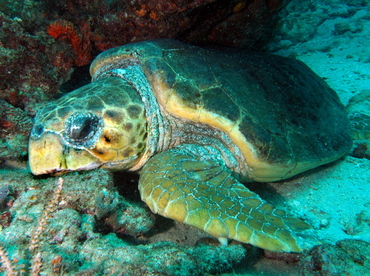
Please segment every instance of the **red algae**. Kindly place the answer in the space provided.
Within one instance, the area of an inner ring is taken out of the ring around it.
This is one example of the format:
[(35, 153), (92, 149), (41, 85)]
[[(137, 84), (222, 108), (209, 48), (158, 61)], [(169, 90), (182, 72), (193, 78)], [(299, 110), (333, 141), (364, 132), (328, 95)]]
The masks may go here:
[(80, 28), (81, 32), (77, 30), (76, 26), (72, 22), (65, 20), (57, 20), (48, 25), (47, 29), (47, 33), (53, 37), (58, 40), (65, 40), (69, 42), (75, 52), (76, 56), (74, 62), (76, 66), (82, 66), (90, 63), (92, 57), (91, 53), (90, 34), (90, 26), (87, 22), (83, 22)]

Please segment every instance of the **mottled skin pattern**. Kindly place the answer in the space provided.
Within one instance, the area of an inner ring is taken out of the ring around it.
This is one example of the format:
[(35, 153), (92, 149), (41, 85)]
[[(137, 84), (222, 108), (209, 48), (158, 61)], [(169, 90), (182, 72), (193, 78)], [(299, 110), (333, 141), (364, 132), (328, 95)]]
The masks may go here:
[(199, 228), (216, 237), (224, 244), (229, 238), (275, 251), (299, 252), (306, 248), (306, 243), (297, 233), (310, 227), (305, 222), (291, 217), (284, 212), (265, 202), (257, 195), (246, 188), (240, 181), (274, 181), (287, 178), (309, 169), (335, 160), (347, 153), (351, 146), (348, 124), (343, 108), (335, 92), (301, 62), (285, 58), (262, 54), (226, 53), (203, 49), (171, 40), (159, 40), (132, 44), (106, 51), (97, 57), (90, 67), (93, 83), (68, 94), (40, 111), (35, 120), (35, 125), (30, 138), (30, 167), (34, 174), (55, 173), (103, 167), (113, 169), (140, 170), (139, 188), (141, 196), (153, 212)]
[[(145, 148), (146, 122), (141, 100), (137, 93), (125, 82), (118, 78), (106, 78), (83, 87), (52, 103), (38, 113), (37, 120), (30, 136), (39, 138), (38, 140), (30, 139), (30, 146), (38, 155), (31, 155), (30, 162), (33, 166), (34, 171), (44, 170), (41, 166), (46, 165), (51, 168), (58, 167), (61, 169), (76, 170), (83, 168), (91, 169), (97, 166), (101, 166), (101, 162), (107, 163), (113, 161), (116, 169), (126, 169), (132, 166), (131, 161), (141, 155)], [(97, 136), (93, 148), (78, 140), (80, 135), (84, 140), (86, 132), (95, 132), (94, 128), (100, 128), (87, 119), (80, 127), (73, 130), (67, 126), (68, 119), (77, 114), (89, 114), (101, 118), (104, 129), (96, 132)], [(56, 153), (62, 146), (73, 143), (74, 147), (70, 147), (57, 157)], [(43, 161), (31, 159), (33, 156), (38, 159), (41, 155)], [(125, 162), (114, 163), (117, 160), (125, 160)], [(100, 161), (98, 164), (93, 156), (97, 157)]]

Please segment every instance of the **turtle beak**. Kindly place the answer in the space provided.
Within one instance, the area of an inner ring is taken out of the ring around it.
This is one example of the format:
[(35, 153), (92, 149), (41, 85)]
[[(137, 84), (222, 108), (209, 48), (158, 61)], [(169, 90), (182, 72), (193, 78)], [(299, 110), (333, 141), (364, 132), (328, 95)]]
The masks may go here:
[(59, 138), (55, 134), (49, 133), (45, 133), (44, 135), (36, 139), (31, 137), (29, 143), (29, 162), (30, 168), (33, 174), (37, 175), (50, 173), (61, 170), (65, 169), (65, 161), (63, 157), (63, 146)]
[(63, 144), (60, 138), (57, 134), (46, 132), (41, 137), (35, 138), (31, 136), (29, 143), (29, 165), (32, 173), (36, 175), (47, 174), (55, 174), (64, 173), (69, 171), (82, 170), (89, 170), (101, 166), (101, 163), (93, 156), (85, 150), (77, 150), (64, 145)]

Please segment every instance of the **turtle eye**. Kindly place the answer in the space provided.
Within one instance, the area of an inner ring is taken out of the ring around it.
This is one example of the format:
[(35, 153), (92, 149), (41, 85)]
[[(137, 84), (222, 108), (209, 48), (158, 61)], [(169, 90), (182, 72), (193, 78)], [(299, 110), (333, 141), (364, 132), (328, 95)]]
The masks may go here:
[(89, 148), (93, 147), (100, 134), (103, 127), (103, 122), (101, 118), (93, 114), (89, 113), (77, 113), (72, 115), (66, 120), (65, 127), (64, 138), (72, 147), (77, 148)]
[(34, 126), (31, 132), (31, 136), (34, 137), (35, 137), (39, 138), (44, 132), (44, 128), (42, 124), (38, 124)]

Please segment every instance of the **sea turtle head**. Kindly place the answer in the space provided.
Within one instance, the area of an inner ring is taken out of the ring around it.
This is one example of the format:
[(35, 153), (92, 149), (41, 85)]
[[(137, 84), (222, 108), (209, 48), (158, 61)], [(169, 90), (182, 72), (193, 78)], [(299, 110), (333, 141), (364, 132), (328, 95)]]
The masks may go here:
[(87, 170), (102, 167), (114, 169), (129, 169), (137, 163), (145, 150), (147, 130), (144, 106), (139, 95), (127, 82), (118, 77), (107, 77), (87, 85), (67, 94), (56, 101), (50, 103), (38, 112), (30, 137), (29, 146), (29, 160), (31, 171), (35, 174), (58, 173), (79, 170)]

